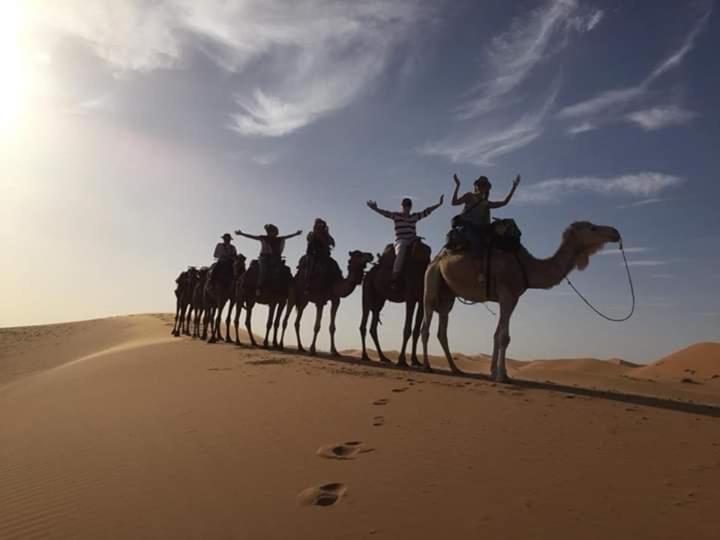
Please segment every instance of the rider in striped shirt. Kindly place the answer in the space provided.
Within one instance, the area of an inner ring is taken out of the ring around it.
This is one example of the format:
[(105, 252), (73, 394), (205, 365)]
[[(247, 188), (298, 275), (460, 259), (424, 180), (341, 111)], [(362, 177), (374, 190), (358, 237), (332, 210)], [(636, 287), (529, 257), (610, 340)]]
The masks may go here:
[(416, 228), (416, 223), (420, 220), (426, 217), (436, 209), (443, 204), (444, 195), (441, 195), (439, 203), (429, 207), (419, 212), (412, 213), (412, 201), (408, 197), (402, 200), (402, 212), (392, 212), (378, 208), (376, 201), (368, 201), (367, 204), (370, 208), (381, 215), (394, 221), (395, 237), (395, 242), (394, 244), (396, 255), (393, 267), (392, 278), (392, 282), (395, 284), (401, 272), (408, 248), (417, 239)]

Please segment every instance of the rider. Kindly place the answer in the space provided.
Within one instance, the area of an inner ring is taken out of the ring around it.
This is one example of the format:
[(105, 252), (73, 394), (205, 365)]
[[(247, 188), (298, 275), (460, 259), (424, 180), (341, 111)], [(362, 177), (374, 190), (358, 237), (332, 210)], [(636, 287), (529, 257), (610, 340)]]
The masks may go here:
[(378, 208), (376, 201), (367, 201), (368, 207), (381, 215), (394, 221), (395, 235), (395, 241), (394, 245), (396, 256), (393, 266), (392, 275), (392, 284), (396, 285), (401, 272), (408, 248), (417, 239), (416, 228), (416, 223), (427, 216), (443, 204), (444, 195), (441, 195), (439, 202), (435, 205), (428, 207), (420, 212), (411, 213), (412, 207), (412, 200), (408, 198), (403, 199), (401, 204), (402, 212), (392, 212)]
[(452, 206), (464, 205), (462, 213), (454, 218), (453, 225), (462, 225), (468, 232), (468, 238), (475, 253), (480, 254), (491, 238), (491, 209), (500, 208), (509, 203), (521, 179), (519, 175), (514, 179), (511, 190), (503, 201), (490, 201), (489, 196), (492, 185), (486, 176), (480, 176), (473, 184), (473, 191), (458, 197), (460, 181), (457, 175), (453, 175), (455, 186), (452, 202)]
[(313, 228), (307, 235), (307, 243), (305, 267), (305, 283), (306, 290), (310, 288), (310, 281), (316, 262), (329, 259), (331, 250), (335, 245), (335, 241), (329, 232), (329, 228), (326, 222), (320, 218), (316, 218)]
[(213, 270), (224, 263), (232, 263), (237, 256), (236, 248), (231, 244), (232, 240), (232, 236), (228, 233), (222, 235), (223, 242), (217, 244), (213, 255), (217, 262), (211, 266), (209, 277), (212, 282), (213, 280)]
[(283, 236), (279, 236), (279, 229), (273, 224), (266, 224), (264, 227), (266, 235), (252, 235), (244, 233), (240, 230), (236, 230), (234, 234), (256, 240), (261, 241), (261, 249), (259, 257), (259, 272), (256, 293), (259, 296), (267, 278), (267, 275), (272, 265), (281, 262), (281, 258), (285, 245), (285, 240), (290, 239), (303, 233), (299, 230), (293, 234)]

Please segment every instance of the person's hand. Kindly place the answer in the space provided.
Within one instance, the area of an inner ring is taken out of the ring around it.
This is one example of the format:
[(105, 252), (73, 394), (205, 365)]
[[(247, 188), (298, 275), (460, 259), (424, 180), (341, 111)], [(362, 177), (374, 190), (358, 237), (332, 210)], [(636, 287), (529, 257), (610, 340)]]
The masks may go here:
[(233, 232), (237, 235), (242, 235), (242, 231), (239, 229)]
[(453, 177), (453, 179), (456, 185), (459, 186), (460, 186), (460, 181), (456, 174), (454, 174)]
[(302, 234), (302, 230), (298, 230), (295, 234), (297, 235), (301, 235)]
[(440, 199), (438, 205), (439, 206), (443, 204), (444, 200), (444, 194), (441, 194)]
[(521, 180), (521, 179), (520, 175), (517, 175), (515, 179), (513, 181), (513, 187), (517, 187), (519, 184)]
[(377, 207), (377, 203), (374, 201), (371, 200), (367, 201), (367, 206), (372, 209), (376, 209)]

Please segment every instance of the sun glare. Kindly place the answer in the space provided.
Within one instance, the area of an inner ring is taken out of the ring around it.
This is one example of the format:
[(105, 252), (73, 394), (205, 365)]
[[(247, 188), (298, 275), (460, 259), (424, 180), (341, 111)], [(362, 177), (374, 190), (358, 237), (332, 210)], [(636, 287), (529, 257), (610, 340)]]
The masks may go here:
[(2, 78), (0, 85), (0, 131), (5, 131), (12, 128), (18, 122), (24, 107), (29, 81), (22, 48), (21, 37), (23, 22), (23, 13), (19, 3), (11, 0), (0, 0), (0, 74)]

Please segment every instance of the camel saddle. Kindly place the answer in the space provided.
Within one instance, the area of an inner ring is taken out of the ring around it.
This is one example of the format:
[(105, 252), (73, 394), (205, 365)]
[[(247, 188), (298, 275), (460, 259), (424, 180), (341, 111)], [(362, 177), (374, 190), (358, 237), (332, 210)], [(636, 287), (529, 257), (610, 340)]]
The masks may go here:
[(212, 286), (219, 282), (230, 283), (234, 278), (234, 274), (233, 261), (227, 259), (216, 262), (211, 266), (209, 272), (209, 281)]
[[(265, 284), (263, 288), (263, 292), (272, 291), (285, 291), (289, 286), (293, 278), (290, 268), (285, 264), (284, 259), (280, 259), (271, 265), (265, 278)], [(244, 275), (244, 289), (254, 291), (256, 287), (260, 269), (258, 259), (253, 259)]]
[(465, 251), (475, 248), (475, 254), (484, 258), (486, 253), (490, 248), (510, 252), (518, 252), (521, 247), (521, 232), (514, 219), (495, 219), (486, 231), (479, 231), (465, 225), (460, 221), (454, 221), (453, 227), (447, 235), (445, 248), (455, 251)]
[[(332, 257), (322, 256), (314, 256), (311, 268), (310, 275), (305, 275), (308, 290), (313, 291), (321, 290), (331, 284), (335, 281), (342, 278), (342, 272), (338, 264)], [(301, 272), (305, 272), (308, 266), (309, 255), (303, 255), (300, 260), (297, 267)]]

